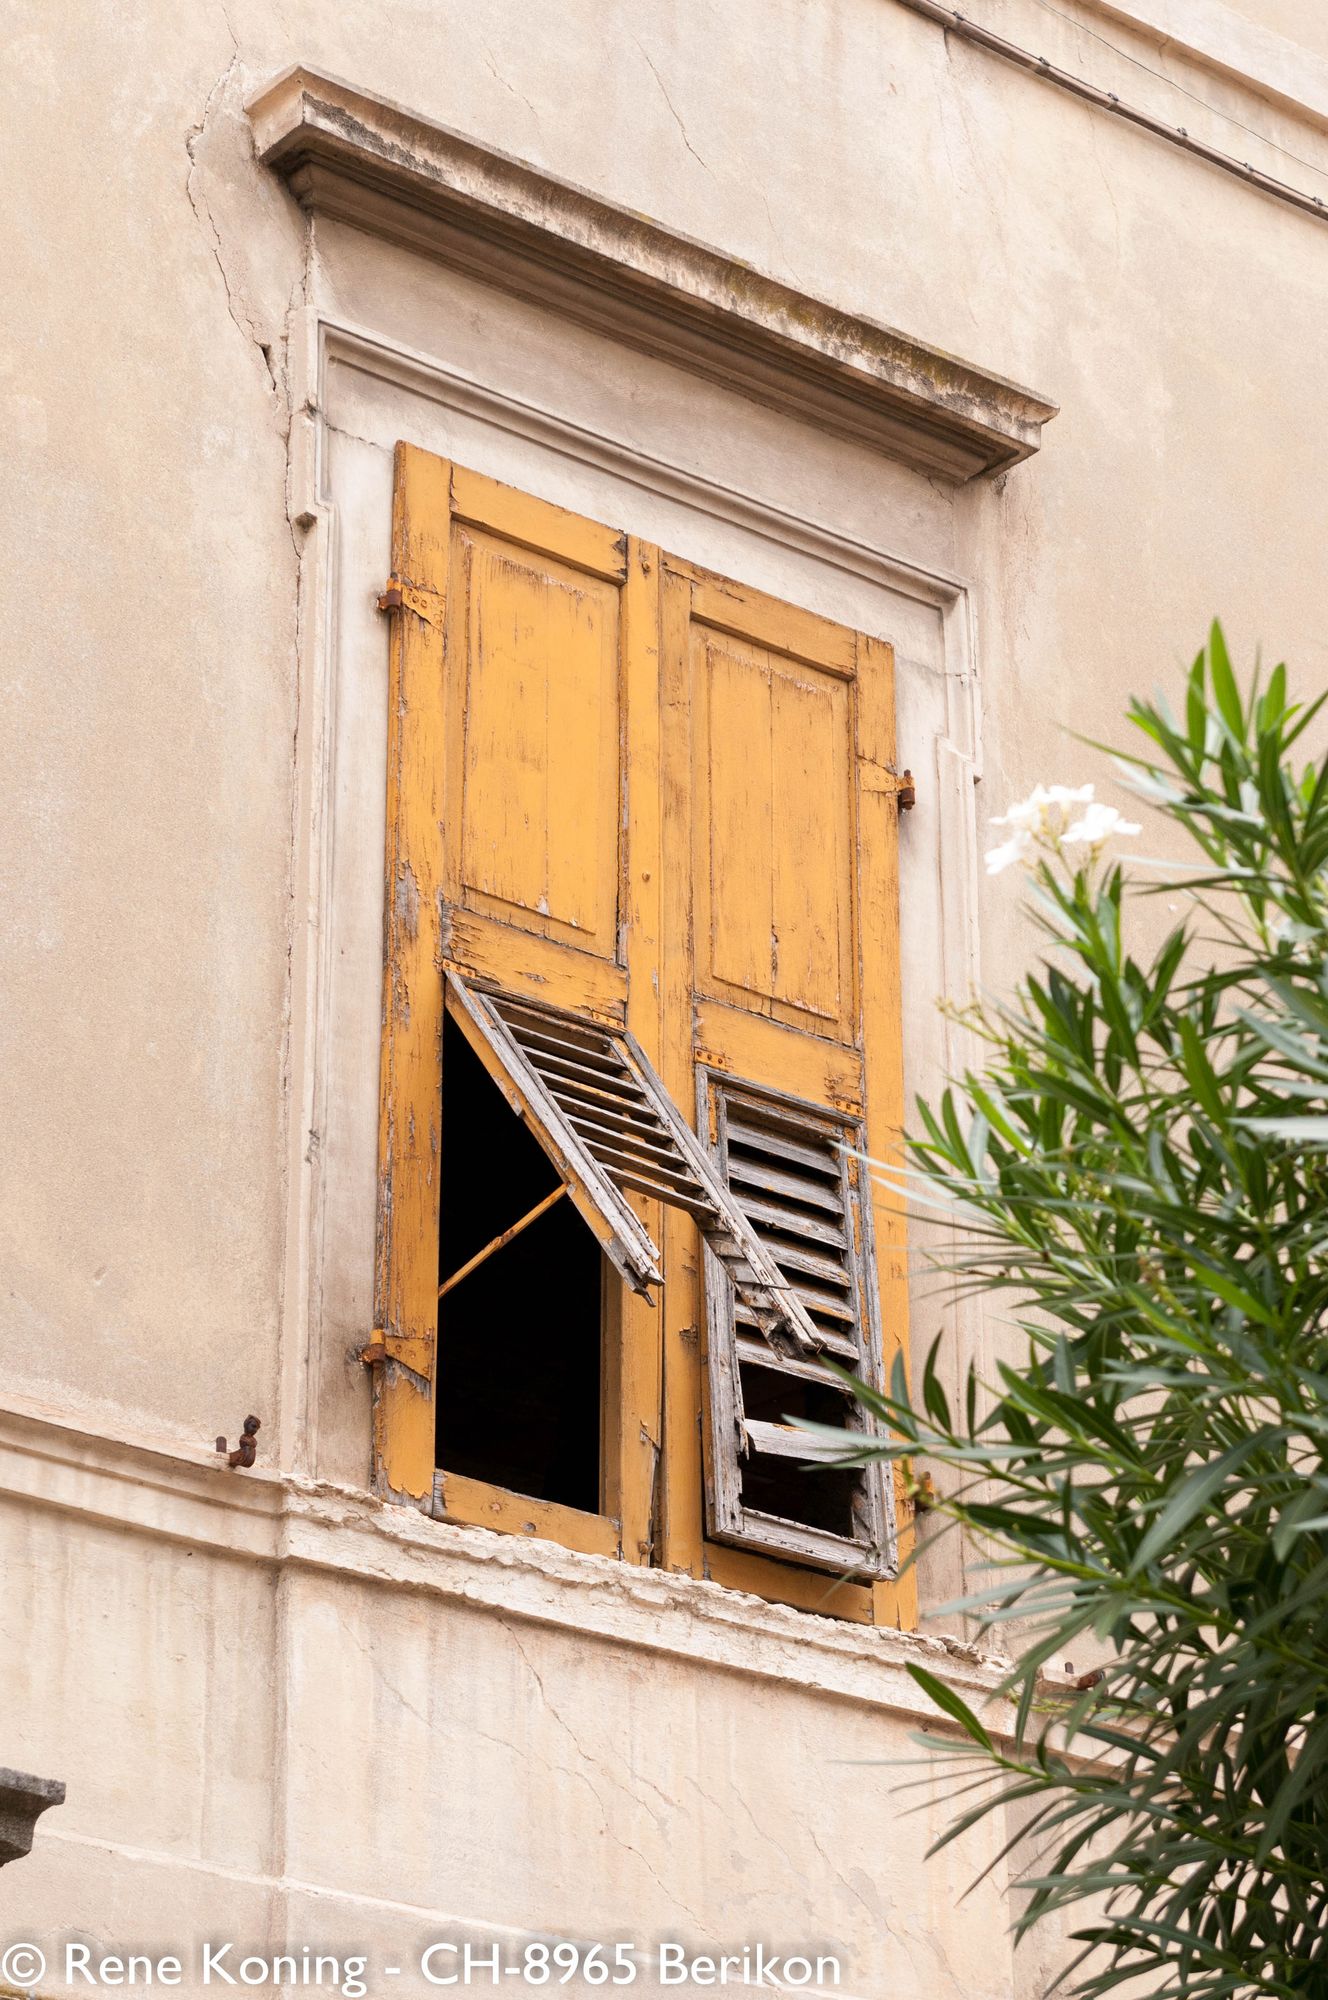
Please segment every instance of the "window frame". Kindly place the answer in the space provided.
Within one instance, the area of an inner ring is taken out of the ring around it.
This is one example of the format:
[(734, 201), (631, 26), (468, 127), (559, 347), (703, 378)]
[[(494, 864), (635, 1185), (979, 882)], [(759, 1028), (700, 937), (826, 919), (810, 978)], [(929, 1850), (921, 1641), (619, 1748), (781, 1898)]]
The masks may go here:
[[(393, 499), (389, 661), (385, 936), (373, 1387), (373, 1483), (379, 1494), (450, 1520), (558, 1541), (577, 1550), (670, 1568), (859, 1622), (913, 1623), (916, 1600), (912, 1579), (855, 1583), (708, 1539), (703, 1502), (703, 1255), (694, 1221), (636, 1194), (628, 1200), (643, 1229), (661, 1250), (666, 1277), (661, 1311), (617, 1280), (605, 1286), (603, 1512), (592, 1516), (449, 1473), (434, 1464), (438, 1191), (445, 970), (566, 1005), (569, 977), (586, 1018), (633, 1032), (653, 1055), (669, 1099), (688, 1118), (704, 1063), (744, 1079), (733, 1049), (710, 1048), (709, 1022), (722, 1010), (693, 986), (689, 901), (676, 860), (692, 836), (686, 778), (689, 623), (697, 616), (760, 632), (852, 681), (858, 768), (853, 807), (857, 838), (876, 842), (875, 902), (863, 891), (854, 942), (856, 991), (871, 994), (880, 1048), (857, 1061), (874, 1075), (867, 1108), (867, 1144), (875, 1158), (896, 1158), (902, 1113), (892, 655), (887, 645), (671, 558), (649, 545), (401, 443), (397, 447)], [(620, 854), (619, 940), (614, 964), (525, 933), (507, 958), (486, 919), (444, 904), (445, 789), (448, 596), (454, 522), (491, 531), (616, 583), (620, 591), (620, 696), (623, 706), (622, 780), (630, 800), (631, 852)], [(877, 1278), (890, 1332), (883, 1366), (907, 1336), (902, 1224), (876, 1201)], [(789, 1091), (856, 1108), (843, 1094), (846, 1051), (785, 1026), (804, 1045)], [(897, 1553), (908, 1554), (909, 1512), (897, 1503)], [(863, 662), (872, 668), (872, 701), (859, 701)]]

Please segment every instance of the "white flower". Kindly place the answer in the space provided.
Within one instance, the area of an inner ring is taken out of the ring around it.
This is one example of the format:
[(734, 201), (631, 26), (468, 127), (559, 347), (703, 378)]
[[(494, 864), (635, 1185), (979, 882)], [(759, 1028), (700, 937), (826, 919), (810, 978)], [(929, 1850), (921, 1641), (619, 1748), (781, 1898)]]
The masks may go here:
[(1046, 809), (1047, 795), (1044, 788), (1039, 785), (1027, 800), (1011, 806), (1004, 815), (993, 818), (990, 822), (991, 827), (1009, 827), (1025, 835), (1041, 831)]
[(1047, 788), (1047, 798), (1054, 805), (1064, 810), (1073, 805), (1090, 803), (1094, 797), (1094, 785), (1090, 783), (1083, 786), (1074, 788), (1057, 785)]
[(1065, 818), (1070, 807), (1089, 804), (1094, 796), (1092, 784), (1077, 788), (1070, 788), (1058, 785), (1046, 787), (1039, 784), (1025, 801), (1012, 805), (1004, 816), (993, 819), (990, 824), (1035, 836), (1055, 839), (1062, 834)]
[(1117, 808), (1095, 801), (1093, 784), (1077, 787), (1037, 785), (1027, 799), (1009, 807), (1005, 814), (990, 821), (991, 827), (1009, 829), (1005, 843), (986, 852), (987, 875), (997, 875), (1012, 865), (1033, 866), (1039, 846), (1058, 855), (1067, 844), (1087, 845), (1094, 857), (1111, 836), (1138, 834), (1140, 827), (1124, 820)]
[(1101, 802), (1094, 802), (1087, 805), (1080, 818), (1067, 828), (1064, 837), (1067, 843), (1086, 845), (1096, 850), (1112, 837), (1137, 835), (1141, 830), (1139, 825), (1125, 821), (1117, 808)]
[[(1012, 864), (1027, 864), (1031, 859), (1034, 845), (1032, 833), (1020, 828), (1003, 844), (987, 851), (985, 857), (987, 874), (994, 877)], [(1003, 824), (1009, 822), (993, 822), (993, 824)]]
[(1092, 786), (1085, 784), (1073, 788), (1067, 784), (1036, 784), (1030, 793), (998, 820), (992, 820), (992, 826), (1007, 826), (1019, 834), (1032, 834), (1036, 840), (1059, 840), (1063, 837), (1070, 806), (1086, 806), (1092, 799)]

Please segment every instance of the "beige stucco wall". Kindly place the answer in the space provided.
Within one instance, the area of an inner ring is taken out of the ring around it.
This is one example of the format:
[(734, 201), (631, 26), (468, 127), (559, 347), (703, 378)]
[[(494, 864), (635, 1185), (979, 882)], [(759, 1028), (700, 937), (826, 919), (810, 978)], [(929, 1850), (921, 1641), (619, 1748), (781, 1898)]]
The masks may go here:
[[(922, 780), (904, 859), (910, 1080), (931, 1088), (948, 1054), (933, 997), (1010, 978), (1021, 949), (1009, 885), (978, 880), (982, 820), (1036, 781), (1090, 768), (1063, 732), (1112, 735), (1129, 689), (1167, 679), (1219, 610), (1238, 649), (1287, 656), (1306, 690), (1323, 679), (1324, 413), (1316, 385), (1328, 287), (1328, 227), (974, 50), (889, 0), (395, 6), (235, 0), (226, 8), (12, 6), (3, 120), (6, 211), (0, 376), (10, 472), (3, 491), (4, 1136), (0, 1541), (5, 1687), (0, 1760), (69, 1780), (32, 1859), (0, 1876), (0, 1932), (182, 1942), (233, 1925), (245, 1938), (414, 1935), (436, 1921), (589, 1935), (840, 1942), (848, 1991), (906, 1996), (1035, 1991), (1036, 1961), (1013, 1971), (992, 1900), (954, 1907), (992, 1835), (923, 1868), (934, 1812), (902, 1820), (889, 1773), (855, 1760), (899, 1755), (911, 1716), (898, 1646), (671, 1578), (641, 1581), (426, 1523), (389, 1521), (353, 1495), (367, 1475), (367, 1386), (350, 1350), (368, 1328), (381, 841), (382, 633), (370, 596), (385, 570), (390, 441), (401, 433), (896, 640), (902, 751)], [(253, 161), (244, 101), (292, 61), (335, 73), (1053, 398), (1062, 408), (1031, 464), (956, 492), (341, 228), (308, 229), (287, 191)], [(1327, 199), (1318, 10), (1278, 0), (1194, 9), (1188, 52), (1163, 1), (1104, 9), (988, 0), (1001, 33)], [(209, 1439), (262, 1411), (265, 1469), (245, 1487), (206, 1462)], [(954, 1585), (948, 1560), (927, 1572), (932, 1603)], [(924, 1344), (942, 1308), (919, 1299)]]
[(202, 1990), (200, 1944), (236, 1939), (236, 1955), (314, 1944), (412, 1969), (428, 1942), (497, 1939), (510, 1960), (531, 1932), (638, 1945), (645, 1992), (650, 1953), (662, 1939), (812, 1951), (839, 1959), (841, 1991), (999, 2000), (1011, 1990), (1000, 1937), (1002, 1870), (956, 1914), (956, 1884), (997, 1858), (995, 1825), (967, 1840), (949, 1868), (928, 1868), (923, 1851), (940, 1824), (934, 1805), (905, 1820), (892, 1793), (925, 1701), (902, 1672), (910, 1656), (948, 1672), (977, 1700), (992, 1676), (944, 1654), (654, 1572), (625, 1580), (606, 1563), (381, 1510), (345, 1490), (258, 1473), (235, 1505), (214, 1466), (84, 1439), (68, 1450), (45, 1427), (6, 1418), (0, 1455), (9, 1492), (43, 1499), (4, 1506), (6, 1727), (26, 1761), (69, 1774), (70, 1801), (44, 1824), (33, 1855), (0, 1881), (0, 1941), (40, 1939), (56, 1974), (71, 1939), (182, 1955)]

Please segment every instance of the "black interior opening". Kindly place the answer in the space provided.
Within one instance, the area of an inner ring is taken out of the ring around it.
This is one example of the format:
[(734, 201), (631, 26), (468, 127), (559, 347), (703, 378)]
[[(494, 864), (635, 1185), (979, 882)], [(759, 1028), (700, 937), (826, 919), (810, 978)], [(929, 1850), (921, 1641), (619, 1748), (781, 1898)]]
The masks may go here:
[[(788, 1521), (851, 1538), (855, 1533), (854, 1502), (862, 1487), (862, 1472), (807, 1465), (796, 1458), (768, 1457), (751, 1454), (742, 1461), (741, 1488), (743, 1505)], [(743, 1362), (740, 1369), (744, 1414), (751, 1419), (779, 1424), (792, 1417), (839, 1427), (846, 1426), (849, 1409), (846, 1393), (834, 1386), (802, 1378), (780, 1370)]]
[[(478, 1267), (440, 1301), (436, 1453), (439, 1466), (532, 1497), (598, 1513), (601, 1506), (601, 1366), (602, 1252), (567, 1197)], [(444, 1026), (439, 1284), (560, 1185), (560, 1177), (525, 1123), (516, 1116), (449, 1015)]]

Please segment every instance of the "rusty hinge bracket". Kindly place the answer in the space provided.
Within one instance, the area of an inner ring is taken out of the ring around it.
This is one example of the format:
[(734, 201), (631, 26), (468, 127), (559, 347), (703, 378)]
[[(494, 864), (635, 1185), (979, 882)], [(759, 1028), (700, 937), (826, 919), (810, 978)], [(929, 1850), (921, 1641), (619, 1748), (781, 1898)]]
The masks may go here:
[(864, 791), (870, 794), (893, 795), (900, 810), (911, 810), (916, 805), (916, 785), (910, 769), (897, 773), (880, 764), (864, 761), (860, 767), (860, 780)]
[(410, 585), (393, 574), (377, 598), (377, 608), (384, 613), (407, 609), (434, 627), (442, 623), (442, 599), (440, 593)]
[(375, 1329), (369, 1341), (358, 1349), (358, 1358), (368, 1368), (392, 1361), (427, 1380), (433, 1373), (434, 1341), (426, 1335), (399, 1335), (380, 1328)]
[(915, 1515), (923, 1515), (934, 1510), (937, 1500), (937, 1494), (930, 1471), (917, 1471), (909, 1459), (903, 1459), (897, 1463), (895, 1470), (897, 1493)]

